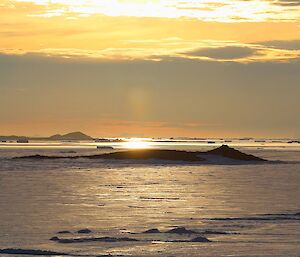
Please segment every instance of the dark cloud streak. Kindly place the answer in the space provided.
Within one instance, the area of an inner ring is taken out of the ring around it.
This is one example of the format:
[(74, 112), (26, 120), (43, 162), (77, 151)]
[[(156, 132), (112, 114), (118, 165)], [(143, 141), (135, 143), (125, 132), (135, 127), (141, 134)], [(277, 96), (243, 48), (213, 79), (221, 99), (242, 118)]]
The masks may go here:
[(189, 52), (183, 53), (188, 56), (207, 57), (215, 59), (222, 59), (226, 60), (231, 59), (238, 59), (242, 58), (249, 57), (257, 53), (257, 50), (249, 47), (231, 46), (224, 46), (226, 47), (221, 47), (203, 48), (197, 49)]

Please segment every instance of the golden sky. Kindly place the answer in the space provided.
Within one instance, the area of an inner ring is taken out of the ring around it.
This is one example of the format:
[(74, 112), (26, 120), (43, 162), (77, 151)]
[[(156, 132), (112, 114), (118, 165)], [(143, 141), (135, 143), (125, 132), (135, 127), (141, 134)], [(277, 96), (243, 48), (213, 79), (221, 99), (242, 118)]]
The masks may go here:
[[(299, 136), (299, 118), (295, 118), (299, 105), (294, 98), (299, 91), (297, 72), (299, 67), (300, 47), (300, 0), (294, 0), (151, 0), (37, 0), (33, 1), (19, 0), (0, 0), (0, 117), (3, 121), (0, 125), (0, 134), (22, 133), (29, 134), (46, 134), (82, 129), (96, 136), (117, 136), (123, 134), (142, 136), (203, 136), (266, 135)], [(238, 106), (251, 117), (240, 124)], [(170, 95), (173, 100), (160, 98), (157, 91)], [(249, 95), (253, 97), (256, 104), (251, 106)], [(101, 98), (101, 93), (107, 94), (107, 99)], [(200, 101), (202, 93), (205, 97), (204, 103)], [(54, 101), (60, 109), (53, 108)], [(12, 106), (14, 100), (20, 101)], [(275, 109), (278, 116), (272, 114)]]

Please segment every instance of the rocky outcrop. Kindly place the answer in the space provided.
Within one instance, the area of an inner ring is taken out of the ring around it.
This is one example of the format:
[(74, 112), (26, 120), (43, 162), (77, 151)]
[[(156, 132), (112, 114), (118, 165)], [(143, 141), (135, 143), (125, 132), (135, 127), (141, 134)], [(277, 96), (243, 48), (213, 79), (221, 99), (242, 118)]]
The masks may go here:
[[(90, 159), (98, 159), (121, 160), (162, 160), (167, 161), (190, 162), (204, 162), (209, 160), (209, 163), (214, 163), (214, 158), (210, 157), (221, 157), (225, 158), (224, 163), (226, 165), (226, 160), (243, 161), (250, 162), (248, 161), (262, 162), (267, 160), (248, 154), (239, 151), (226, 145), (222, 146), (217, 148), (206, 152), (195, 152), (172, 150), (148, 149), (135, 150), (121, 151), (115, 152), (96, 155), (82, 156), (52, 156), (34, 155), (30, 156), (16, 157), (16, 159), (34, 159), (38, 160), (49, 159), (77, 159), (81, 158)], [(222, 160), (218, 160), (218, 164), (222, 164)]]
[(88, 234), (93, 232), (91, 230), (86, 228), (87, 229), (82, 229), (77, 231), (77, 233), (82, 234)]
[(170, 230), (164, 233), (177, 234), (198, 234), (198, 232), (191, 230), (189, 230), (184, 227), (177, 227), (179, 228), (175, 228)]
[(207, 154), (219, 156), (236, 160), (245, 161), (265, 161), (264, 159), (257, 157), (256, 156), (244, 153), (237, 150), (228, 146), (229, 145), (222, 145), (222, 146), (212, 150), (208, 151), (202, 154)]
[(103, 154), (100, 158), (106, 159), (127, 160), (144, 160), (155, 159), (159, 160), (180, 161), (195, 162), (204, 161), (204, 159), (194, 152), (183, 151), (171, 150), (146, 149), (141, 149), (143, 150), (133, 150)]
[(20, 255), (25, 255), (42, 256), (68, 256), (68, 254), (64, 253), (57, 252), (51, 251), (40, 250), (24, 249), (19, 249), (10, 248), (6, 249), (0, 249), (0, 254)]

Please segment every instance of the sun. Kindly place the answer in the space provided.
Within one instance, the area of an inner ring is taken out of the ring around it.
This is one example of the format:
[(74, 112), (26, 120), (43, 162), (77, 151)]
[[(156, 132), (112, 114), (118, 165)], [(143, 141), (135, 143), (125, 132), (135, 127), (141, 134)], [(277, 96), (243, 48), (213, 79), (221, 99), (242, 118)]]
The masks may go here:
[(132, 149), (146, 149), (151, 147), (152, 143), (146, 139), (137, 138), (133, 138), (123, 143), (123, 147), (125, 148)]

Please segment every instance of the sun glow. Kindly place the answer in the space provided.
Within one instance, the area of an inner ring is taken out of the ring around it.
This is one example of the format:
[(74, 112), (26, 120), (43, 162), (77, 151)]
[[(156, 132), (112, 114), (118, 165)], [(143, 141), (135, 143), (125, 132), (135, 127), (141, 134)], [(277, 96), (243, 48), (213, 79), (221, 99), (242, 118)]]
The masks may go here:
[(151, 142), (146, 140), (146, 139), (137, 138), (133, 138), (129, 140), (125, 142), (124, 142), (123, 146), (124, 148), (133, 149), (143, 149), (150, 148), (152, 144)]
[[(289, 6), (288, 11), (286, 6), (270, 0), (200, 0), (92, 0), (0, 0), (0, 32), (1, 36), (0, 52), (10, 55), (22, 56), (28, 54), (43, 57), (88, 61), (134, 61), (138, 60), (158, 62), (168, 60), (188, 59), (194, 61), (244, 62), (287, 61), (300, 58), (298, 46), (294, 48), (274, 47), (270, 45), (259, 44), (266, 41), (283, 40), (298, 40), (300, 34), (299, 22), (288, 22), (300, 16), (300, 5)], [(144, 116), (152, 97), (144, 89), (133, 90), (128, 93), (128, 98), (135, 118)]]
[(288, 13), (283, 12), (283, 6), (274, 4), (270, 1), (258, 0), (247, 1), (241, 0), (206, 0), (202, 1), (196, 0), (183, 1), (179, 0), (104, 0), (79, 0), (75, 1), (65, 0), (14, 0), (9, 3), (23, 2), (32, 3), (46, 7), (44, 13), (33, 15), (36, 16), (50, 17), (64, 15), (71, 17), (83, 17), (98, 14), (109, 16), (153, 17), (168, 18), (191, 18), (206, 21), (232, 22), (251, 21), (261, 21), (277, 19), (282, 20), (291, 20), (299, 18), (299, 6), (289, 7)]

